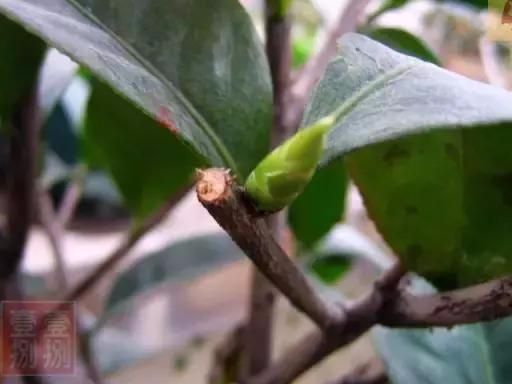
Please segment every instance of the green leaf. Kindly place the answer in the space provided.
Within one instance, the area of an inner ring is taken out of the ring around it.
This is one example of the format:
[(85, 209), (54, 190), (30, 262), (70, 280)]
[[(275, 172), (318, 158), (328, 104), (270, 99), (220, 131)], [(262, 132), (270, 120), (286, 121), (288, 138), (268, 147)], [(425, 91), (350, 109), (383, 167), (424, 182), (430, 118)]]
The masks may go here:
[(468, 5), (473, 7), (480, 8), (487, 8), (489, 5), (489, 0), (437, 0), (438, 2), (451, 3), (460, 3)]
[(303, 66), (308, 60), (314, 52), (315, 48), (316, 37), (314, 32), (305, 32), (305, 34), (301, 36), (294, 38), (292, 45), (292, 65), (294, 69), (299, 68)]
[(440, 66), (441, 64), (439, 59), (423, 41), (412, 34), (404, 30), (395, 28), (375, 28), (369, 30), (366, 35), (382, 43), (395, 50), (418, 58)]
[(117, 278), (109, 294), (102, 317), (97, 326), (99, 326), (114, 312), (127, 305), (139, 295), (159, 286), (164, 283), (178, 283), (189, 282), (230, 263), (243, 259), (243, 252), (225, 235), (214, 234), (196, 237), (177, 242), (157, 252), (146, 255)]
[(90, 166), (98, 166), (108, 171), (118, 187), (129, 209), (139, 218), (145, 217), (156, 210), (175, 193), (192, 183), (194, 170), (201, 165), (200, 159), (167, 128), (162, 126), (116, 94), (107, 86), (97, 81), (93, 81), (93, 87), (87, 111), (83, 141), (87, 157), (92, 159)]
[(407, 4), (410, 0), (385, 0), (375, 12), (369, 17), (368, 22), (372, 22), (383, 14), (387, 12), (395, 9), (400, 8)]
[(4, 16), (0, 16), (0, 52), (2, 52), (2, 58), (0, 61), (0, 117), (8, 118), (19, 99), (29, 92), (34, 85), (43, 59), (46, 48), (43, 42), (29, 33), (24, 29)]
[(303, 247), (310, 248), (313, 246), (333, 228), (335, 224), (341, 220), (344, 213), (345, 203), (345, 199), (348, 182), (343, 161), (336, 161), (317, 171), (310, 182), (305, 188), (303, 192), (292, 204), (289, 209), (288, 216), (288, 221), (293, 232), (296, 238)]
[(510, 364), (509, 357), (512, 352), (512, 319), (509, 318), (488, 323), (454, 327), (450, 329), (437, 328), (426, 330), (402, 330), (377, 327), (373, 333), (379, 355), (383, 358), (391, 381), (395, 384), (409, 384), (413, 383), (430, 384), (446, 383), (455, 384), (508, 384), (512, 382), (512, 370)]
[(512, 205), (508, 196), (512, 195), (512, 185), (509, 178), (512, 173), (512, 152), (509, 144), (512, 140), (512, 93), (471, 80), (398, 53), (359, 35), (352, 35), (343, 40), (339, 58), (332, 62), (317, 89), (307, 113), (306, 123), (338, 110), (339, 118), (329, 137), (324, 159), (324, 164), (352, 152), (346, 158), (349, 171), (360, 190), (371, 216), (385, 239), (409, 269), (426, 276), (440, 288), (447, 289), (483, 281), (512, 271), (512, 242), (506, 228), (512, 228)]
[(352, 263), (352, 256), (345, 254), (324, 254), (316, 257), (309, 263), (309, 268), (317, 278), (326, 284), (333, 285), (337, 283), (349, 270)]
[(26, 26), (54, 46), (91, 70), (119, 92), (155, 118), (168, 115), (178, 132), (212, 165), (228, 167), (245, 178), (268, 150), (272, 107), (272, 92), (267, 62), (260, 42), (248, 16), (237, 0), (223, 0), (215, 1), (195, 0), (184, 2), (180, 0), (146, 0), (127, 4), (125, 0), (51, 0), (35, 2), (31, 0), (0, 0), (0, 11)]

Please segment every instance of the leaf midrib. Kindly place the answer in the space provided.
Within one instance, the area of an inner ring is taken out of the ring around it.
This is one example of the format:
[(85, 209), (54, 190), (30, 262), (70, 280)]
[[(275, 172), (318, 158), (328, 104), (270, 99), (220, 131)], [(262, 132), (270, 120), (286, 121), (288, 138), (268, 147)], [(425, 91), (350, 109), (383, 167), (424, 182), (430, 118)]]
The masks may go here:
[(367, 98), (375, 92), (385, 87), (389, 81), (394, 80), (415, 67), (415, 64), (409, 64), (407, 65), (402, 65), (389, 71), (384, 72), (376, 77), (371, 81), (356, 92), (342, 103), (334, 112), (336, 120), (340, 120), (338, 124), (341, 124), (346, 117), (355, 109), (360, 102)]
[(184, 106), (187, 111), (192, 117), (210, 140), (212, 144), (220, 156), (235, 174), (239, 174), (236, 164), (228, 150), (204, 118), (194, 107), (184, 95), (175, 87), (173, 83), (166, 78), (165, 75), (147, 60), (132, 46), (128, 44), (115, 33), (107, 27), (91, 13), (89, 12), (75, 0), (65, 0), (69, 3), (81, 13), (86, 18), (95, 24), (111, 38), (115, 40), (128, 53), (145, 69), (168, 87)]

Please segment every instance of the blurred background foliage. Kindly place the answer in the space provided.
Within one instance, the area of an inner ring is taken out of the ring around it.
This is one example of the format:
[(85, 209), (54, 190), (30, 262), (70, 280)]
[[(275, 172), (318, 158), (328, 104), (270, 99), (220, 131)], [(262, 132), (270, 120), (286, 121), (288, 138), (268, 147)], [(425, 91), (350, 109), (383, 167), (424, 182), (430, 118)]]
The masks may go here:
[[(238, 249), (209, 219), (190, 195), (126, 262), (84, 300), (83, 309), (88, 336), (100, 368), (115, 383), (140, 383), (149, 371), (156, 382), (176, 381), (196, 383), (205, 379), (213, 345), (243, 317), (246, 295), (247, 265)], [(76, 183), (81, 186), (80, 200), (65, 236), (70, 279), (74, 283), (103, 258), (133, 221), (138, 223), (158, 210), (168, 199), (185, 192), (192, 185), (194, 171), (205, 162), (183, 142), (168, 132), (165, 110), (160, 123), (152, 119), (54, 49), (48, 49), (39, 74), (41, 80), (40, 95), (44, 121), (39, 181), (50, 193), (55, 207), (60, 205), (70, 185)], [(374, 228), (365, 211), (358, 193), (346, 174), (343, 162), (338, 162), (320, 170), (312, 183), (288, 210), (287, 248), (296, 251), (298, 262), (327, 295), (354, 297), (366, 289), (374, 276), (391, 262), (393, 256)], [(490, 42), (485, 35), (486, 22), (495, 17), (487, 11), (487, 1), (376, 0), (370, 3), (359, 31), (397, 50), (472, 78), (506, 88), (512, 85), (512, 52), (509, 44)], [(487, 355), (469, 354), (477, 337), (492, 354), (497, 347), (496, 328), (510, 329), (509, 321), (487, 326), (456, 327), (456, 332), (419, 331), (409, 332), (376, 330), (376, 350), (367, 337), (341, 353), (346, 363), (335, 356), (301, 379), (299, 383), (317, 383), (352, 367), (352, 362), (369, 359), (380, 353), (395, 384), (424, 383), (420, 379), (431, 373), (424, 367), (448, 361), (447, 365), (436, 369), (441, 380), (446, 380), (446, 372), (461, 378), (461, 365), (484, 364)], [(0, 63), (0, 83), (3, 90), (0, 99), (0, 186), (5, 189), (7, 117), (19, 92), (32, 84), (43, 59), (44, 44), (4, 17), (0, 21), (0, 50), (13, 53)], [(321, 46), (337, 14), (348, 2), (332, 0), (295, 0), (292, 5), (293, 28), (292, 56), (295, 74)], [(52, 297), (55, 292), (51, 251), (41, 235), (32, 235), (24, 267), (27, 287), (34, 297)], [(285, 303), (280, 303), (276, 347), (278, 353), (312, 326)], [(244, 0), (244, 4), (262, 36), (261, 1)], [(496, 361), (494, 383), (508, 383), (507, 369)], [(420, 368), (406, 358), (413, 347), (424, 355)], [(476, 375), (461, 383), (481, 384), (483, 379)], [(399, 367), (392, 361), (397, 354), (405, 356)], [(12, 48), (21, 45), (34, 48), (21, 50)]]

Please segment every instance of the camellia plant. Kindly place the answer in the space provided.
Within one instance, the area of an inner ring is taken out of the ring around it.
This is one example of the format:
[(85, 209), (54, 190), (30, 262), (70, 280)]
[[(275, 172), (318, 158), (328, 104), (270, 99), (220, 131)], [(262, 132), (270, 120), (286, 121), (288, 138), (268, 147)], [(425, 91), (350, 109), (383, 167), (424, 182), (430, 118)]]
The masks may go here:
[[(80, 299), (102, 277), (195, 186), (196, 197), (228, 235), (202, 236), (170, 245), (129, 268), (115, 280), (103, 313), (83, 341), (90, 344), (107, 317), (139, 294), (160, 283), (190, 279), (245, 255), (255, 264), (249, 316), (236, 334), (237, 347), (217, 358), (210, 383), (287, 384), (333, 353), (371, 330), (385, 368), (374, 377), (360, 369), (334, 383), (454, 384), (511, 383), (512, 373), (506, 361), (512, 324), (507, 318), (512, 312), (512, 92), (442, 69), (442, 62), (422, 40), (401, 29), (379, 27), (377, 21), (386, 13), (402, 7), (409, 1), (379, 1), (372, 13), (367, 12), (369, 0), (349, 1), (319, 50), (291, 75), (292, 0), (264, 0), (265, 39), (263, 43), (248, 13), (237, 0), (0, 0), (0, 88), (0, 124), (7, 144), (5, 225), (0, 237), (2, 300), (17, 299), (19, 269), (34, 209), (52, 241), (67, 303)], [(66, 284), (58, 237), (73, 215), (78, 185), (98, 168), (110, 176), (134, 222), (119, 248), (80, 283), (70, 289)], [(358, 187), (370, 218), (397, 259), (377, 278), (370, 291), (352, 304), (323, 295), (318, 285), (340, 281), (347, 258), (308, 260), (343, 216), (349, 178)], [(79, 137), (80, 157), (52, 182), (43, 170), (59, 146), (43, 135), (52, 152), (39, 145), (41, 129), (60, 111), (60, 95), (74, 77), (88, 83), (90, 93)], [(316, 329), (275, 360), (272, 355), (272, 310), (277, 291), (315, 323)], [(81, 67), (48, 92), (39, 76), (46, 50), (51, 47), (68, 56)], [(70, 182), (56, 210), (50, 194), (56, 179)], [(281, 223), (283, 217), (293, 236), (293, 247), (286, 246), (279, 236)], [(90, 356), (84, 353), (90, 381), (101, 381)], [(465, 1), (466, 6), (483, 8), (483, 2)]]

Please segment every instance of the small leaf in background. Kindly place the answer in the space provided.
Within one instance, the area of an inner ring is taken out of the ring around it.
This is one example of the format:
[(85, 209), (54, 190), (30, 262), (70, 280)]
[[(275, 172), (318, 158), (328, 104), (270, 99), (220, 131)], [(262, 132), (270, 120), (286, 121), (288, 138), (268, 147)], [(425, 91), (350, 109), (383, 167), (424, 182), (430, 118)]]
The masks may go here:
[(440, 60), (425, 43), (419, 38), (404, 30), (395, 28), (374, 28), (366, 32), (366, 35), (374, 39), (399, 52), (410, 55), (437, 65), (441, 66)]
[(204, 1), (200, 0), (148, 0), (127, 6), (125, 0), (57, 0), (38, 2), (31, 0), (0, 0), (0, 11), (23, 24), (54, 46), (88, 68), (96, 75), (156, 119), (162, 108), (167, 108), (173, 116), (174, 125), (186, 141), (212, 165), (230, 168), (244, 179), (268, 151), (272, 114), (272, 90), (268, 65), (262, 45), (247, 14), (237, 0)]
[(405, 5), (410, 1), (408, 0), (384, 0), (379, 7), (373, 14), (369, 16), (368, 21), (370, 23), (385, 13), (392, 10), (403, 7)]
[(19, 25), (3, 16), (0, 16), (0, 52), (2, 52), (2, 58), (0, 61), (0, 117), (4, 119), (9, 118), (12, 111), (19, 99), (29, 92), (34, 85), (38, 75), (40, 66), (43, 60), (46, 47), (42, 41), (28, 32)]
[(324, 283), (328, 285), (334, 285), (348, 272), (352, 264), (352, 256), (345, 254), (324, 254), (313, 257), (315, 258), (310, 262), (309, 267), (315, 276)]
[(476, 283), (512, 272), (512, 240), (506, 232), (512, 225), (511, 183), (507, 181), (512, 172), (512, 152), (509, 144), (512, 140), (512, 93), (455, 74), (414, 58), (400, 54), (368, 38), (353, 34), (342, 38), (339, 56), (329, 66), (324, 77), (320, 82), (306, 111), (305, 125), (337, 110), (339, 118), (329, 135), (323, 160), (324, 164), (344, 156), (351, 176), (358, 186), (372, 219), (387, 242), (408, 268), (425, 276), (443, 290)]
[(293, 68), (299, 68), (303, 66), (309, 59), (315, 50), (315, 46), (316, 38), (315, 34), (311, 32), (294, 38), (292, 45), (292, 64)]
[(451, 3), (449, 2), (455, 3), (459, 3), (467, 5), (478, 8), (484, 9), (488, 7), (489, 5), (489, 0), (437, 0), (438, 2)]
[(91, 160), (91, 166), (100, 166), (110, 173), (118, 187), (128, 207), (136, 217), (141, 218), (152, 213), (176, 193), (191, 183), (194, 170), (201, 165), (200, 159), (168, 128), (155, 121), (132, 105), (126, 100), (112, 91), (108, 86), (98, 81), (94, 81), (86, 118), (83, 140), (86, 157)]
[(317, 170), (311, 181), (306, 187), (302, 193), (292, 204), (289, 209), (288, 216), (288, 221), (295, 237), (302, 246), (309, 248), (313, 246), (322, 238), (342, 219), (344, 212), (348, 181), (346, 174), (344, 162), (340, 160), (333, 162), (327, 166)]
[(243, 260), (243, 253), (226, 234), (214, 234), (194, 237), (174, 243), (159, 251), (146, 255), (139, 261), (118, 276), (108, 296), (99, 326), (114, 312), (132, 301), (139, 295), (159, 286), (164, 283), (178, 283), (189, 282), (232, 262)]

